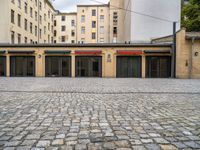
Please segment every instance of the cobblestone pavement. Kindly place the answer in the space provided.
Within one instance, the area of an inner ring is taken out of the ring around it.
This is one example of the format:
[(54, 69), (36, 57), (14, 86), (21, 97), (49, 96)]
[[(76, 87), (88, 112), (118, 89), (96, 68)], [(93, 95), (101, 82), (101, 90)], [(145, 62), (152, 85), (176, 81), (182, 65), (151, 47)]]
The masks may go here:
[(0, 78), (0, 149), (11, 150), (24, 150), (28, 149), (37, 150), (41, 150), (45, 149), (50, 150), (82, 150), (87, 149), (91, 150), (102, 149), (112, 149), (127, 150), (131, 149), (138, 150), (151, 150), (200, 149), (200, 80), (191, 80), (149, 79), (92, 79), (80, 78), (76, 79), (54, 78)]

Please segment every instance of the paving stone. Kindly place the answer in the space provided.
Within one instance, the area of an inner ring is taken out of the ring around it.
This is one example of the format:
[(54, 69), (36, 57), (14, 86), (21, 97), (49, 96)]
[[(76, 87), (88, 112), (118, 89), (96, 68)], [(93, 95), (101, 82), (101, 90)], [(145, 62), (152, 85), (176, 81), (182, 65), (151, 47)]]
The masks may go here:
[(53, 145), (63, 145), (64, 144), (64, 140), (62, 139), (57, 139), (53, 141), (52, 144)]
[(163, 144), (168, 144), (169, 142), (163, 138), (154, 138), (154, 140), (156, 143)]
[(160, 150), (160, 149), (159, 145), (155, 144), (145, 144), (145, 147), (149, 150)]
[(129, 148), (130, 146), (129, 142), (125, 140), (121, 140), (123, 141), (116, 141), (114, 142), (117, 148)]
[(25, 145), (30, 146), (34, 145), (35, 142), (36, 144), (36, 140), (26, 140), (20, 145)]
[(49, 145), (50, 147), (50, 141), (44, 140), (40, 141), (39, 141), (36, 146), (38, 147), (42, 147), (47, 148)]
[(160, 145), (161, 149), (164, 150), (178, 150), (175, 146), (171, 145)]
[(7, 147), (11, 147), (19, 145), (21, 142), (22, 141), (13, 141), (9, 142), (6, 142), (4, 146)]
[(145, 144), (149, 143), (153, 143), (153, 140), (151, 139), (141, 139), (141, 142)]
[(200, 145), (193, 141), (187, 141), (189, 142), (185, 142), (183, 143), (191, 148), (196, 148), (194, 149), (200, 148)]
[(103, 148), (107, 150), (112, 150), (116, 148), (115, 144), (113, 143), (115, 142), (106, 142), (103, 144)]

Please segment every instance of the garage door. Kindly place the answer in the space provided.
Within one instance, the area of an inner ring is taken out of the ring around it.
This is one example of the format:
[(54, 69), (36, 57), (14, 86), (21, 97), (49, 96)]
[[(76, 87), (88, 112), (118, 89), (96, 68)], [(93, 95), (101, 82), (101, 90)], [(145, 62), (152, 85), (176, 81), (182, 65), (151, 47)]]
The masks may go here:
[(118, 56), (117, 59), (117, 77), (126, 78), (140, 78), (141, 76), (141, 57), (139, 56)]
[(169, 78), (171, 75), (171, 57), (159, 56), (149, 56), (147, 57), (146, 66), (146, 77), (151, 78)]
[(76, 59), (76, 77), (102, 77), (102, 57), (100, 56), (77, 56)]
[(45, 59), (45, 75), (48, 77), (71, 77), (71, 57), (63, 57), (55, 56), (57, 57), (53, 56), (47, 56)]
[(11, 76), (16, 77), (31, 77), (35, 76), (35, 57), (33, 56), (12, 56), (10, 60)]
[(0, 56), (0, 76), (6, 76), (6, 57), (2, 56)]

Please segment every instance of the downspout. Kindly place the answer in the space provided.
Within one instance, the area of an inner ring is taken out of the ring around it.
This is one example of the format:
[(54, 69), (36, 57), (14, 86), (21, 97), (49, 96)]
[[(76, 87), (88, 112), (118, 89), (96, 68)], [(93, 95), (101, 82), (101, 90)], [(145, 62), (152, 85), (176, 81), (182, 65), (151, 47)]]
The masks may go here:
[(192, 78), (193, 66), (193, 59), (194, 45), (195, 37), (193, 37), (192, 40), (192, 47), (190, 55), (190, 61), (189, 65), (190, 63), (189, 68), (189, 78), (191, 79)]

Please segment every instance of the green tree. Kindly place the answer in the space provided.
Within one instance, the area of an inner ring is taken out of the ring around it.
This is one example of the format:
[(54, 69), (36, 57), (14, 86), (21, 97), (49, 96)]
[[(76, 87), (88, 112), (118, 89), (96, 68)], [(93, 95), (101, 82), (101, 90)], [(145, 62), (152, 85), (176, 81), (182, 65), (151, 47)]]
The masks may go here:
[(189, 3), (185, 5), (181, 5), (183, 6), (182, 9), (182, 27), (185, 27), (187, 31), (200, 31), (200, 0), (189, 0)]

